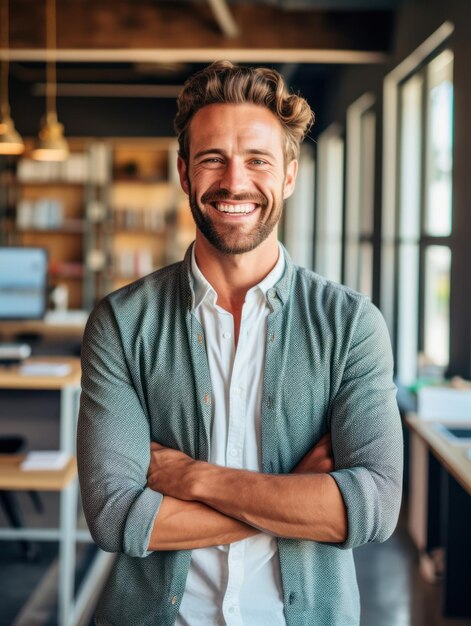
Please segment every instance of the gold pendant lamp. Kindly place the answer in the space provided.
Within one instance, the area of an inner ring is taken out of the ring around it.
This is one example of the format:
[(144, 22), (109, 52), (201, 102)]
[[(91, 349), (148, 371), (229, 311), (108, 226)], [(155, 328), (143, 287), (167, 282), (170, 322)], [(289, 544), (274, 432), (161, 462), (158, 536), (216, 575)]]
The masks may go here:
[[(1, 66), (0, 103), (0, 155), (16, 155), (21, 154), (24, 150), (24, 143), (21, 137), (15, 128), (14, 123), (10, 115), (9, 96), (9, 57), (2, 57)], [(0, 36), (1, 46), (3, 50), (9, 51), (9, 0), (2, 0), (0, 19), (0, 27), (1, 31)]]
[(56, 105), (57, 86), (56, 81), (56, 9), (55, 0), (46, 0), (46, 18), (47, 58), (46, 70), (47, 74), (46, 87), (46, 113), (41, 121), (38, 141), (31, 155), (33, 159), (45, 161), (62, 161), (67, 159), (69, 154), (69, 149), (68, 144), (64, 136), (64, 130), (63, 125), (59, 123), (57, 116)]

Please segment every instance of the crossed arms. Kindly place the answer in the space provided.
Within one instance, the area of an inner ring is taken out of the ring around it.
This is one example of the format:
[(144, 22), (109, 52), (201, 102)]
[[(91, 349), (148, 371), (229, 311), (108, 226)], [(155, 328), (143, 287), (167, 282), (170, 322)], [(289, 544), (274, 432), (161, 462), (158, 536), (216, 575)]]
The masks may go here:
[(329, 435), (325, 435), (299, 463), (289, 475), (273, 475), (222, 467), (199, 461), (194, 461), (187, 454), (152, 443), (147, 485), (152, 489), (165, 495), (152, 530), (148, 550), (170, 550), (199, 548), (230, 543), (246, 538), (263, 531), (276, 536), (320, 541), (343, 542), (347, 535), (347, 518), (345, 504), (335, 481), (327, 472), (334, 469)]
[[(225, 468), (194, 460), (175, 450), (150, 450), (153, 431), (163, 434), (166, 443), (182, 449), (192, 449), (184, 439), (156, 419), (153, 429), (146, 411), (147, 398), (143, 389), (133, 381), (141, 379), (140, 360), (124, 350), (122, 335), (108, 301), (103, 301), (90, 317), (83, 345), (83, 390), (78, 428), (77, 455), (84, 511), (94, 540), (104, 550), (143, 558), (156, 549), (165, 550), (225, 544), (261, 530), (279, 537), (295, 537), (335, 543), (342, 548), (352, 548), (368, 542), (386, 540), (394, 529), (399, 511), (402, 477), (402, 434), (392, 381), (392, 365), (387, 331), (380, 315), (372, 306), (365, 307), (351, 340), (346, 360), (341, 369), (341, 382), (332, 393), (327, 422), (332, 438), (336, 468), (317, 468), (309, 463), (309, 453), (290, 475), (268, 475)], [(145, 374), (149, 380), (156, 376), (154, 370)], [(127, 341), (127, 350), (133, 345), (131, 336)], [(168, 402), (164, 391), (161, 400)]]

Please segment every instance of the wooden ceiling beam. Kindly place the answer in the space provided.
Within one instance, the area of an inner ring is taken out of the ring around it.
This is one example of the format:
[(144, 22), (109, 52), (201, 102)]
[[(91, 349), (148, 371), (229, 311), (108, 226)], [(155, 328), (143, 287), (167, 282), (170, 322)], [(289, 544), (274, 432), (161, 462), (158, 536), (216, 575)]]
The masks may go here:
[[(82, 0), (61, 0), (57, 7), (57, 35), (58, 59), (69, 60), (80, 51), (86, 58), (90, 53), (113, 57), (121, 53), (125, 60), (208, 61), (218, 57), (250, 62), (348, 62), (348, 58), (357, 59), (351, 62), (383, 62), (389, 48), (392, 21), (390, 12), (357, 12), (286, 11), (277, 7), (251, 4), (232, 5), (232, 15), (239, 28), (239, 34), (229, 39), (219, 31), (208, 3), (152, 2), (148, 0)], [(12, 59), (18, 58), (28, 50), (42, 54), (45, 48), (45, 28), (44, 3), (36, 0), (10, 0), (10, 43)]]
[(211, 48), (191, 49), (101, 49), (58, 49), (55, 54), (51, 54), (47, 49), (29, 49), (0, 50), (0, 59), (9, 57), (10, 61), (27, 62), (43, 62), (50, 58), (54, 58), (57, 62), (78, 63), (173, 63), (177, 62), (208, 63), (218, 59), (228, 60), (237, 63), (286, 63), (355, 64), (378, 64), (385, 63), (388, 59), (388, 55), (381, 52), (369, 52), (353, 50), (291, 49), (282, 48), (272, 49), (261, 49), (227, 48), (223, 50)]
[(225, 0), (208, 0), (215, 17), (224, 35), (230, 38), (238, 36), (240, 34), (239, 29), (227, 5)]

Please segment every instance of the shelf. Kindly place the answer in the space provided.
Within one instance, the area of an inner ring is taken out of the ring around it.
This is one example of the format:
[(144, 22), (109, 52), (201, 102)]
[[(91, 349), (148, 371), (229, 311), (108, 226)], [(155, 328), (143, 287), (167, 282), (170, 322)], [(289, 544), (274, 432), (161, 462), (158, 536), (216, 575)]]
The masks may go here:
[(50, 273), (50, 277), (54, 279), (58, 279), (62, 281), (82, 281), (83, 279), (83, 273), (79, 275), (70, 275), (66, 273), (62, 274), (56, 274)]
[(88, 183), (85, 181), (77, 181), (55, 180), (46, 180), (42, 181), (34, 180), (29, 181), (25, 180), (18, 180), (18, 186), (37, 187), (43, 188), (46, 187), (53, 187), (64, 186), (69, 187), (74, 186), (79, 187), (83, 187)]
[(161, 178), (153, 178), (133, 177), (129, 177), (129, 178), (121, 176), (115, 176), (113, 180), (115, 184), (125, 184), (148, 185), (164, 185), (168, 184), (168, 180)]
[(22, 228), (24, 227), (18, 227), (17, 229), (19, 233), (36, 233), (59, 234), (70, 234), (74, 235), (79, 234), (83, 234), (85, 230), (85, 223), (79, 219), (77, 222), (72, 221), (68, 222), (65, 222), (61, 225), (57, 227), (48, 227), (44, 228), (34, 227)]
[(51, 262), (49, 266), (49, 274), (52, 278), (75, 279), (82, 279), (84, 275), (84, 265), (80, 263)]
[(152, 270), (149, 272), (144, 274), (140, 274), (131, 276), (114, 274), (112, 275), (111, 279), (118, 282), (121, 281), (125, 281), (132, 282), (140, 279), (152, 273), (157, 270)]
[(148, 236), (166, 236), (166, 231), (162, 230), (140, 229), (136, 229), (132, 228), (128, 229), (124, 228), (116, 228), (112, 230), (112, 234), (119, 235), (123, 234), (127, 235)]

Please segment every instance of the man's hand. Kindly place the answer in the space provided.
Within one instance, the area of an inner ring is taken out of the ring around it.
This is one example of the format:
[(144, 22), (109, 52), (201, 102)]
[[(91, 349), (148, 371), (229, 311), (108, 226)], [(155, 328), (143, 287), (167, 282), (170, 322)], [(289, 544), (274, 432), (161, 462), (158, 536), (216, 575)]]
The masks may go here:
[(334, 461), (330, 433), (326, 433), (315, 445), (301, 460), (294, 468), (291, 473), (301, 474), (304, 473), (328, 473), (334, 471)]
[(147, 476), (149, 488), (165, 494), (161, 506), (153, 527), (148, 547), (149, 550), (177, 550), (202, 548), (236, 542), (258, 534), (257, 530), (200, 502), (191, 501), (187, 496), (190, 490), (190, 480), (193, 474), (192, 470), (199, 463), (182, 452), (165, 447), (157, 443), (151, 443), (151, 458)]
[(150, 488), (166, 495), (183, 500), (192, 500), (191, 495), (192, 471), (198, 462), (193, 459), (184, 453), (180, 451), (165, 447), (155, 442), (151, 442), (151, 452), (150, 463), (147, 475), (147, 483)]

